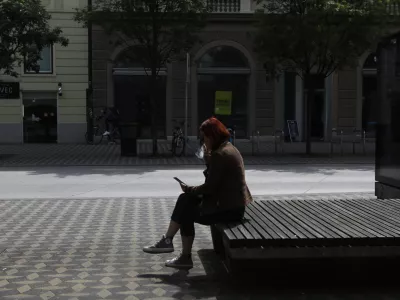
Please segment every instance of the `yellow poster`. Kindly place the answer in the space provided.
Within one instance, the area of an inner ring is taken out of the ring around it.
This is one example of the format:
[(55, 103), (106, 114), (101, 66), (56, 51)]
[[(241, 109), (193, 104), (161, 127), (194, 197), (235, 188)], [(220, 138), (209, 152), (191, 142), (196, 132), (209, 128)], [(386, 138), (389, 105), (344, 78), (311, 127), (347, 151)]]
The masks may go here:
[(215, 114), (218, 115), (231, 115), (232, 105), (232, 91), (216, 91), (215, 96)]

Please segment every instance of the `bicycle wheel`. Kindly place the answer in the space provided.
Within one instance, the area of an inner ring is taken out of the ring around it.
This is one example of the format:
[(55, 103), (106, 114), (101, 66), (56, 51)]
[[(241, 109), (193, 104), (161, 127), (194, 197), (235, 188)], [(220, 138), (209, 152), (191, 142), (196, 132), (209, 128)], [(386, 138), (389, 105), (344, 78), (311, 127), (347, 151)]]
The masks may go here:
[(90, 140), (89, 138), (89, 134), (87, 131), (85, 134), (85, 139), (87, 143), (87, 144), (94, 145), (100, 144), (102, 140), (103, 136), (103, 135), (99, 133), (99, 129), (98, 127), (94, 127), (93, 130), (92, 138)]
[(89, 133), (87, 132), (86, 131), (85, 136), (86, 143), (91, 145), (92, 143), (93, 145), (93, 141), (90, 139), (89, 138)]
[(176, 137), (173, 137), (171, 144), (171, 148), (172, 156), (176, 156)]
[(98, 145), (98, 144), (102, 143), (102, 141), (104, 136), (104, 132), (101, 131), (99, 127), (96, 127), (94, 130), (93, 139), (93, 143), (94, 145)]
[(111, 134), (107, 136), (107, 137), (109, 144), (114, 144), (119, 145), (121, 141), (120, 134), (118, 130), (114, 130)]
[(175, 138), (174, 137), (172, 144), (172, 154), (175, 156), (180, 157), (184, 154), (185, 150), (186, 143), (184, 137), (180, 136)]

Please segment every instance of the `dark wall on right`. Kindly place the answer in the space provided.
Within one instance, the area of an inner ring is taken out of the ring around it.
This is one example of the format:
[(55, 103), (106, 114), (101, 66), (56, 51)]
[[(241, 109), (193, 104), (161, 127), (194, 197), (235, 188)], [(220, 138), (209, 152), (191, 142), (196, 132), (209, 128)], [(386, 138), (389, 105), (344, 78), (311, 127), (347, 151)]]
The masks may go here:
[(379, 47), (378, 66), (378, 95), (380, 104), (379, 107), (379, 120), (377, 129), (376, 160), (376, 195), (380, 198), (384, 199), (391, 198), (400, 198), (400, 34), (389, 39)]

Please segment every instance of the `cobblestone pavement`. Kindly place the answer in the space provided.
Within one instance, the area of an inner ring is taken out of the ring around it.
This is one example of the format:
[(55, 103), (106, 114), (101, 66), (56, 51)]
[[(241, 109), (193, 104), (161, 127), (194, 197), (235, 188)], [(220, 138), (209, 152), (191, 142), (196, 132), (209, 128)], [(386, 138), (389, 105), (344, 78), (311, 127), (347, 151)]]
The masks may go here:
[[(190, 153), (187, 157), (176, 158), (168, 154), (168, 148), (166, 144), (161, 144), (160, 149), (161, 156), (156, 158), (144, 157), (120, 157), (120, 147), (116, 145), (8, 145), (0, 145), (0, 167), (37, 166), (140, 166), (163, 165), (199, 165), (204, 163)], [(374, 157), (370, 155), (365, 156), (361, 155), (347, 155), (343, 156), (337, 155), (331, 157), (326, 154), (322, 154), (309, 157), (299, 154), (280, 154), (276, 155), (270, 154), (267, 156), (258, 156), (244, 155), (246, 165), (287, 164), (370, 164), (374, 163)]]
[[(195, 267), (187, 277), (166, 268), (163, 264), (168, 255), (146, 255), (141, 250), (143, 246), (159, 238), (169, 220), (169, 216), (175, 200), (169, 198), (153, 199), (122, 199), (69, 200), (0, 200), (0, 299), (66, 299), (70, 300), (91, 299), (124, 299), (128, 300), (149, 299), (180, 299), (184, 300), (197, 299), (300, 299), (304, 300), (311, 299), (400, 299), (400, 291), (384, 289), (372, 290), (364, 288), (347, 290), (336, 289), (327, 291), (319, 289), (304, 290), (294, 289), (287, 285), (281, 288), (269, 288), (267, 284), (246, 289), (244, 284), (234, 285), (213, 253), (208, 227), (197, 227), (197, 237), (194, 250)], [(331, 197), (374, 197), (367, 194), (338, 195), (323, 195), (327, 200)], [(286, 199), (290, 196), (267, 197), (267, 199)], [(322, 197), (322, 195), (312, 195), (308, 197)]]

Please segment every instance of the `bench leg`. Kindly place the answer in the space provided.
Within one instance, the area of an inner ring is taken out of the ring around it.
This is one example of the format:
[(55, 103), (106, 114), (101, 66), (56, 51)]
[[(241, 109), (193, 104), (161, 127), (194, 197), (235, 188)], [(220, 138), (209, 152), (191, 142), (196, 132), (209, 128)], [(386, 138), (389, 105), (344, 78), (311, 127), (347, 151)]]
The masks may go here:
[(217, 255), (221, 256), (221, 258), (224, 258), (225, 254), (225, 253), (222, 236), (221, 232), (217, 229), (215, 225), (211, 225), (211, 232), (214, 250), (215, 251)]

